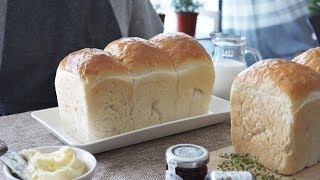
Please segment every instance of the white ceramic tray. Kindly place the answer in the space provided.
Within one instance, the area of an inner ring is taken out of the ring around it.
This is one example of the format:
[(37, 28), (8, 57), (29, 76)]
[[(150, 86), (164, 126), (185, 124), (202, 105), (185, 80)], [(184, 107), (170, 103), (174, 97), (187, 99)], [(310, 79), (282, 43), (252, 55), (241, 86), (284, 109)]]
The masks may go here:
[(229, 101), (224, 100), (220, 98), (212, 96), (212, 99), (210, 107), (210, 111), (208, 114), (204, 115), (187, 118), (153, 126), (133, 131), (110, 137), (96, 141), (84, 144), (76, 140), (69, 135), (65, 132), (63, 126), (59, 123), (60, 121), (59, 111), (57, 107), (31, 112), (32, 117), (42, 124), (51, 131), (54, 135), (67, 144), (71, 146), (80, 148), (90, 152), (90, 153), (94, 154), (118, 148), (154, 139), (186, 131), (219, 123), (230, 120), (230, 105)]

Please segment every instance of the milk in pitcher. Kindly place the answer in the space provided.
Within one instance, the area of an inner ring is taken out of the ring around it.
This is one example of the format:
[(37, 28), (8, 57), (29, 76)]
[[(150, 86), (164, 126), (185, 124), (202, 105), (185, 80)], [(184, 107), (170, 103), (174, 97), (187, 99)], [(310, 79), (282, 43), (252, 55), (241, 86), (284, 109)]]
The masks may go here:
[(232, 84), (235, 78), (239, 73), (247, 68), (246, 64), (242, 62), (230, 59), (222, 61), (215, 63), (215, 81), (213, 94), (224, 99), (229, 100), (230, 92)]
[(254, 57), (256, 61), (262, 60), (260, 53), (256, 49), (245, 46), (246, 42), (246, 38), (241, 36), (224, 34), (225, 33), (218, 33), (214, 32), (210, 34), (212, 39), (214, 46), (212, 57), (214, 62), (215, 72), (215, 81), (214, 86), (213, 95), (228, 100), (230, 99), (230, 95), (231, 87), (236, 76), (242, 71), (247, 68), (247, 64), (245, 60), (245, 54), (250, 54)]

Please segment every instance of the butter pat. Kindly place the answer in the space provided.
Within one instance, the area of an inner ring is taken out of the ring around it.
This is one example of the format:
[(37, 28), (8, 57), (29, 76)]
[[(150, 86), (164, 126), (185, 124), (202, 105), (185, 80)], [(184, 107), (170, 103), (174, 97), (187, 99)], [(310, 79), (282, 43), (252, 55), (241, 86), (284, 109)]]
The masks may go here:
[(27, 177), (31, 180), (70, 180), (77, 177), (81, 176), (87, 172), (87, 167), (85, 163), (76, 157), (76, 153), (70, 147), (64, 146), (57, 151), (50, 153), (42, 153), (36, 150), (25, 150), (20, 153), (22, 154), (29, 164)]

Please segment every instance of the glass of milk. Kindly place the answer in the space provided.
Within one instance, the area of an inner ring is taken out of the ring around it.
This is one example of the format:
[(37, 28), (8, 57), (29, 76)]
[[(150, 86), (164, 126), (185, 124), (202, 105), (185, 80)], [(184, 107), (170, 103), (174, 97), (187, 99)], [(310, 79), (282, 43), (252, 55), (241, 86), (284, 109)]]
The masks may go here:
[(246, 38), (241, 36), (231, 35), (220, 33), (211, 33), (210, 35), (212, 39), (214, 46), (214, 50), (212, 56), (214, 62), (215, 72), (215, 81), (213, 94), (224, 99), (229, 100), (230, 98), (230, 92), (232, 84), (236, 76), (242, 71), (247, 68), (247, 64), (245, 58), (245, 53), (250, 53), (254, 57), (256, 61), (263, 60), (258, 50), (252, 48), (246, 47)]

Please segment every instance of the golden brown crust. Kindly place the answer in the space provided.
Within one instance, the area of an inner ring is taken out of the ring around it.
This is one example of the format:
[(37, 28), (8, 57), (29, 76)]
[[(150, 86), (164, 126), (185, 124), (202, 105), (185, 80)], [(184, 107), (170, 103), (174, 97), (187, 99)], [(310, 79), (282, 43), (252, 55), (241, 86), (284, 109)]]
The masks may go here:
[(296, 57), (292, 60), (295, 62), (309, 67), (316, 71), (316, 72), (320, 74), (320, 47), (316, 47), (318, 48), (314, 48), (310, 49)]
[(188, 35), (184, 33), (162, 33), (150, 39), (149, 42), (150, 42), (166, 52), (171, 59), (173, 60), (175, 65), (178, 66), (189, 62), (200, 61), (205, 62), (212, 63), (212, 61), (209, 55), (205, 50), (200, 43), (198, 43), (195, 39)]
[(267, 60), (261, 61), (253, 65), (239, 74), (236, 78), (234, 82), (237, 83), (242, 83), (251, 84), (255, 86), (268, 85), (274, 89), (279, 89), (285, 93), (294, 102), (308, 95), (311, 91), (320, 90), (320, 75), (318, 74), (310, 68), (290, 61), (279, 59), (269, 59)]
[(59, 69), (67, 71), (77, 75), (83, 76), (90, 75), (96, 75), (101, 73), (116, 74), (127, 74), (128, 70), (123, 66), (115, 61), (113, 57), (107, 52), (104, 51), (100, 49), (91, 48), (86, 48), (74, 52), (65, 57), (60, 63), (59, 65)]
[(157, 70), (173, 70), (173, 63), (165, 53), (157, 47), (146, 40), (141, 38), (134, 37), (132, 38), (122, 38), (114, 41), (110, 43), (105, 47), (105, 51), (107, 51), (118, 59), (115, 59), (130, 70), (133, 74), (141, 74)]
[(257, 161), (272, 171), (276, 171), (281, 174), (288, 175), (296, 173), (306, 167), (317, 163), (319, 159), (319, 151), (314, 143), (318, 137), (319, 121), (319, 111), (320, 103), (319, 99), (320, 85), (320, 75), (308, 67), (294, 62), (278, 59), (269, 59), (255, 64), (237, 76), (232, 86), (231, 93), (231, 140), (236, 153), (243, 154), (249, 153), (251, 157), (256, 157)]

